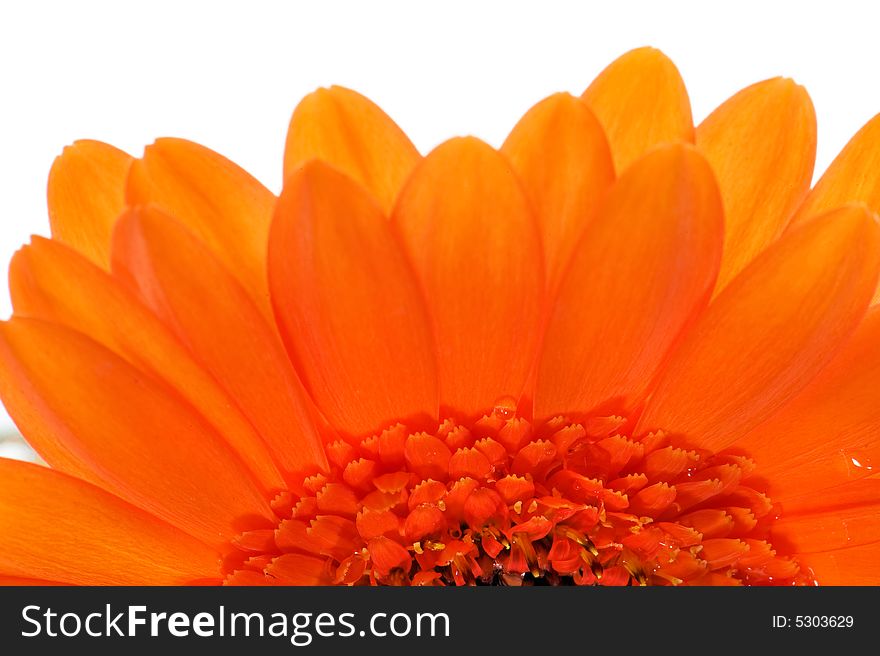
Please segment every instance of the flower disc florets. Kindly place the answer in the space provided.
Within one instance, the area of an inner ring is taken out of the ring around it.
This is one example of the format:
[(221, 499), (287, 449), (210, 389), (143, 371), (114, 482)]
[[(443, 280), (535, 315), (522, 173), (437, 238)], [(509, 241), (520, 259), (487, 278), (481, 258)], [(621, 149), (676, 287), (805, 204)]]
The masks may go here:
[(398, 585), (500, 585), (755, 584), (804, 582), (796, 562), (778, 555), (764, 538), (775, 509), (769, 499), (748, 483), (755, 465), (742, 456), (703, 453), (676, 447), (675, 440), (660, 430), (634, 439), (624, 434), (628, 422), (622, 417), (595, 417), (576, 423), (558, 417), (537, 429), (506, 405), (468, 425), (447, 419), (434, 433), (412, 432), (402, 423), (356, 444), (338, 440), (327, 447), (333, 470), (305, 478), (301, 493), (283, 492), (272, 503), (280, 519), (277, 529), (246, 532), (235, 542), (240, 551), (228, 583), (280, 582), (302, 567), (321, 570), (326, 583)]

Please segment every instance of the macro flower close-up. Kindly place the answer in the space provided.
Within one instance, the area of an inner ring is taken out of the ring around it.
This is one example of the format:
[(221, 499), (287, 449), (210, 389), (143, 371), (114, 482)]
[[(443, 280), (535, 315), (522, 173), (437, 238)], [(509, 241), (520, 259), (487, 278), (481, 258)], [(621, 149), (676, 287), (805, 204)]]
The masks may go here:
[(34, 236), (8, 265), (13, 316), (0, 324), (0, 398), (22, 434), (48, 466), (0, 458), (0, 583), (11, 585), (880, 585), (880, 480), (873, 469), (880, 447), (880, 117), (867, 122), (812, 185), (817, 141), (815, 110), (805, 89), (785, 77), (761, 81), (734, 94), (695, 127), (685, 83), (670, 58), (647, 46), (626, 53), (603, 70), (580, 96), (560, 92), (533, 105), (497, 149), (474, 137), (455, 137), (422, 155), (382, 108), (344, 87), (321, 88), (303, 99), (293, 113), (284, 150), (284, 185), (278, 197), (230, 160), (192, 141), (157, 139), (139, 158), (99, 141), (77, 141), (50, 168), (47, 197), (52, 238)]

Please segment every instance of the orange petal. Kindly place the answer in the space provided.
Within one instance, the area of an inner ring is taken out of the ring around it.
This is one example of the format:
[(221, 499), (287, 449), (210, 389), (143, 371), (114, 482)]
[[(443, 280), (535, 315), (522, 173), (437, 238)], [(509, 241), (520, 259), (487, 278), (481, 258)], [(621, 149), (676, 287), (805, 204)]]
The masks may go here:
[(736, 443), (736, 447), (745, 450), (758, 465), (762, 476), (767, 482), (767, 491), (775, 501), (845, 483), (851, 480), (869, 476), (880, 461), (880, 307), (871, 310), (850, 339), (826, 368), (790, 403)]
[(144, 150), (144, 155), (132, 165), (126, 192), (126, 199), (129, 205), (155, 204), (182, 222), (199, 237), (239, 280), (252, 296), (268, 318), (272, 317), (267, 285), (266, 254), (269, 225), (275, 201), (274, 195), (254, 178), (232, 162), (207, 148), (185, 140), (167, 138), (158, 140)]
[(99, 344), (69, 329), (32, 319), (14, 318), (0, 326), (0, 395), (22, 433), (43, 451), (60, 457), (56, 465), (104, 488), (212, 545), (233, 538), (240, 521), (265, 521), (273, 516), (261, 489), (235, 454), (181, 398), (159, 381), (138, 370)]
[(631, 166), (612, 189), (592, 224), (587, 228), (559, 290), (558, 299), (548, 324), (538, 371), (534, 416), (544, 418), (563, 414), (574, 418), (592, 411), (605, 402), (614, 401), (614, 408), (602, 408), (619, 413), (630, 411), (639, 400), (674, 340), (708, 301), (720, 261), (723, 230), (721, 200), (710, 167), (692, 147), (677, 145), (656, 149)]
[(405, 572), (409, 570), (412, 558), (412, 555), (402, 546), (398, 542), (383, 536), (379, 536), (369, 541), (367, 548), (369, 551), (374, 569), (377, 574), (381, 576), (387, 576), (393, 570), (399, 568)]
[(76, 249), (100, 266), (108, 269), (110, 237), (114, 221), (125, 206), (125, 184), (133, 158), (126, 153), (114, 147), (97, 141), (81, 140), (66, 148), (53, 164), (48, 179), (48, 205), (50, 226), (54, 237)]
[(820, 585), (829, 586), (876, 586), (880, 585), (880, 568), (876, 567), (880, 559), (880, 540), (871, 543), (833, 551), (799, 554), (795, 556), (803, 571), (811, 572)]
[(587, 106), (570, 95), (560, 93), (543, 100), (526, 113), (507, 138), (501, 150), (510, 160), (535, 210), (541, 233), (549, 286), (554, 287), (589, 219), (595, 214), (599, 200), (614, 179), (614, 169), (607, 141), (601, 126)]
[(500, 397), (519, 398), (532, 365), (544, 285), (541, 246), (536, 224), (518, 183), (505, 159), (487, 145), (473, 138), (456, 138), (441, 145), (423, 160), (401, 193), (393, 216), (424, 288), (433, 315), (438, 352), (441, 408), (467, 416), (477, 416), (491, 409)]
[(827, 490), (823, 490), (820, 495), (813, 492), (798, 498), (791, 499), (782, 505), (782, 515), (771, 526), (771, 539), (774, 544), (797, 553), (816, 553), (862, 546), (880, 540), (880, 480), (858, 480)]
[[(283, 480), (260, 436), (227, 395), (166, 327), (118, 280), (71, 249), (56, 241), (34, 237), (32, 243), (15, 254), (10, 265), (10, 289), (16, 316), (31, 317), (67, 326), (89, 336), (127, 360), (136, 367), (168, 383), (200, 412), (243, 458), (267, 489), (283, 486)], [(56, 461), (55, 456), (44, 452), (42, 457), (51, 462)], [(52, 448), (54, 443), (36, 445)]]
[(602, 124), (610, 143), (616, 170), (618, 174), (655, 144), (679, 141), (694, 142), (694, 133), (689, 98), (683, 81), (673, 62), (660, 51), (648, 46), (630, 51), (613, 62), (596, 78), (582, 96)]
[(310, 159), (318, 159), (330, 164), (364, 186), (374, 197), (384, 213), (389, 214), (396, 197), (407, 177), (420, 158), (419, 153), (401, 129), (377, 106), (364, 96), (343, 87), (320, 88), (304, 98), (294, 111), (288, 131), (284, 160), (285, 178)]
[(724, 252), (717, 288), (721, 289), (759, 253), (779, 236), (810, 186), (816, 151), (816, 120), (813, 106), (806, 91), (789, 79), (776, 78), (749, 86), (736, 94), (715, 110), (696, 130), (696, 143), (711, 165), (717, 178), (724, 202), (725, 234)]
[(283, 471), (290, 473), (326, 467), (326, 459), (315, 423), (315, 411), (291, 365), (273, 324), (269, 324), (249, 294), (201, 242), (178, 221), (153, 208), (132, 209), (120, 218), (113, 235), (112, 272), (128, 282), (189, 348), (206, 369), (222, 384), (263, 438)]
[(876, 212), (880, 212), (880, 113), (865, 124), (852, 138), (831, 164), (801, 205), (792, 223), (793, 226), (836, 207), (852, 202), (863, 202)]
[(41, 579), (11, 576), (0, 574), (0, 586), (20, 586), (33, 587), (56, 586), (67, 585), (57, 581), (52, 581)]
[(273, 580), (274, 584), (293, 586), (308, 586), (329, 585), (333, 582), (325, 559), (299, 554), (283, 554), (272, 561), (265, 571)]
[(43, 467), (0, 458), (0, 571), (3, 576), (34, 578), (79, 585), (181, 585), (202, 579), (220, 579), (220, 562), (218, 553), (192, 537), (112, 495), (87, 483)]
[[(852, 202), (863, 202), (874, 211), (880, 213), (880, 113), (857, 132), (831, 164), (799, 208), (791, 225), (797, 225), (828, 210)], [(880, 303), (880, 285), (873, 299), (874, 304)]]
[(657, 427), (682, 435), (694, 445), (714, 451), (720, 450), (769, 417), (797, 394), (828, 362), (862, 317), (875, 287), (880, 266), (880, 227), (873, 216), (862, 207), (854, 206), (834, 211), (791, 233), (761, 254), (715, 299), (670, 359), (637, 427), (643, 432)]
[(269, 257), (273, 300), (287, 348), (318, 406), (340, 431), (358, 436), (385, 428), (399, 420), (414, 418), (421, 421), (437, 419), (436, 372), (428, 318), (415, 279), (390, 225), (370, 196), (349, 178), (322, 162), (314, 161), (288, 177), (273, 223)]

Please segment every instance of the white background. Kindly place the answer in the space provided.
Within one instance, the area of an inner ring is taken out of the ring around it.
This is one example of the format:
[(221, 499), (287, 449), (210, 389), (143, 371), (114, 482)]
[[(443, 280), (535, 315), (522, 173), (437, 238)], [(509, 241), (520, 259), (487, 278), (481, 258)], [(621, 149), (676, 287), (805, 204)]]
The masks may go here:
[[(282, 151), (288, 118), (298, 99), (320, 85), (341, 84), (364, 92), (395, 118), (423, 153), (452, 135), (474, 134), (497, 146), (522, 113), (541, 98), (561, 89), (579, 94), (605, 65), (633, 46), (656, 45), (675, 60), (688, 86), (696, 122), (740, 87), (778, 74), (792, 77), (808, 88), (817, 110), (820, 131), (817, 172), (821, 172), (851, 135), (880, 109), (880, 51), (877, 34), (880, 3), (866, 2), (588, 2), (340, 2), (219, 2), (143, 2), (2, 2), (0, 21), (0, 317), (10, 313), (5, 267), (13, 252), (34, 233), (48, 234), (44, 185), (50, 165), (63, 146), (79, 138), (101, 139), (135, 154), (158, 136), (178, 136), (201, 142), (238, 162), (277, 193), (280, 187)], [(12, 426), (0, 409), (0, 434)]]

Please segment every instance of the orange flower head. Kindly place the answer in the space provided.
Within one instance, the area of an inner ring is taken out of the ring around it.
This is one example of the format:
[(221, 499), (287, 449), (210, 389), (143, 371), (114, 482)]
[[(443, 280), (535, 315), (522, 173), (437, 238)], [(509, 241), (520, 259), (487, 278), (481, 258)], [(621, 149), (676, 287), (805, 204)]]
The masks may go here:
[(0, 459), (0, 582), (96, 584), (665, 585), (880, 584), (880, 481), (872, 470), (880, 447), (880, 224), (880, 116), (862, 128), (811, 190), (816, 141), (815, 115), (807, 93), (788, 79), (771, 79), (739, 91), (694, 129), (687, 93), (675, 66), (655, 49), (628, 52), (602, 72), (581, 97), (554, 94), (529, 110), (498, 150), (474, 138), (453, 138), (423, 157), (379, 107), (347, 88), (320, 89), (303, 100), (293, 114), (286, 143), (283, 190), (278, 198), (230, 161), (193, 142), (160, 138), (137, 159), (98, 141), (77, 141), (56, 160), (48, 180), (52, 239), (36, 238), (16, 254), (9, 269), (14, 316), (0, 326), (0, 395), (18, 426), (50, 468)]

